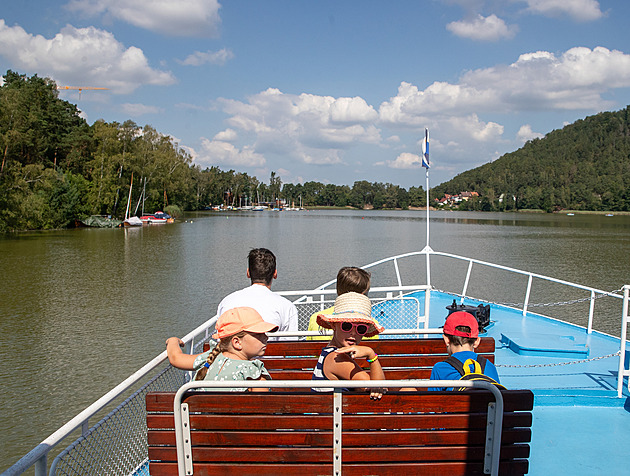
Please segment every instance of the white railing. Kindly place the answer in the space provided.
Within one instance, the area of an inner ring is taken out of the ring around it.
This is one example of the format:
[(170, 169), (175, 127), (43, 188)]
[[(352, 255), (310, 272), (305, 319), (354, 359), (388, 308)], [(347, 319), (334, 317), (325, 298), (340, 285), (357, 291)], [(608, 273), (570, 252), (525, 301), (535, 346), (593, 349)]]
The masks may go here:
[(628, 390), (630, 393), (630, 369), (625, 369), (626, 344), (628, 325), (630, 320), (629, 313), (629, 305), (630, 285), (625, 285), (623, 288), (623, 308), (622, 315), (621, 338), (621, 342), (619, 362), (618, 373), (618, 397), (622, 398), (623, 380), (624, 376), (628, 378)]
[[(85, 409), (44, 440), (12, 466), (3, 472), (0, 476), (12, 476), (22, 474), (33, 466), (35, 476), (45, 476), (47, 472), (47, 460), (49, 452), (77, 429), (81, 428), (82, 437), (86, 435), (90, 427), (89, 422), (91, 418), (126, 392), (152, 372), (167, 359), (166, 351), (164, 351)], [(212, 327), (216, 321), (216, 316), (186, 335), (182, 340), (186, 343), (185, 351), (190, 352), (196, 338), (207, 335), (208, 329)]]
[[(484, 462), (484, 473), (493, 476), (498, 476), (500, 456), (504, 406), (503, 397), (497, 386), (485, 381), (475, 380), (402, 380), (338, 381), (308, 381), (278, 380), (256, 381), (238, 381), (238, 387), (257, 388), (332, 388), (337, 389), (331, 394), (334, 401), (333, 430), (335, 435), (331, 449), (333, 453), (334, 474), (340, 476), (342, 467), (342, 431), (343, 409), (341, 388), (390, 388), (413, 387), (420, 388), (439, 387), (448, 388), (457, 386), (490, 390), (496, 401), (489, 405), (487, 418), (486, 443)], [(182, 399), (186, 392), (197, 389), (232, 388), (237, 384), (233, 381), (194, 381), (183, 385), (176, 393), (174, 399), (174, 416), (179, 476), (193, 475), (193, 466), (190, 441), (190, 425), (184, 424), (187, 416), (187, 404), (182, 404)]]
[[(606, 296), (622, 300), (622, 327), (620, 335), (619, 367), (618, 376), (618, 397), (622, 398), (623, 378), (628, 376), (628, 391), (630, 391), (630, 370), (625, 370), (626, 339), (629, 322), (628, 299), (628, 291), (630, 284), (623, 287), (623, 296), (615, 293), (535, 273), (525, 271), (510, 267), (448, 253), (433, 251), (430, 247), (426, 247), (421, 251), (406, 253), (376, 261), (362, 267), (368, 269), (389, 263), (393, 264), (398, 286), (402, 289), (407, 289), (402, 280), (398, 261), (407, 258), (426, 256), (427, 280), (430, 280), (430, 255), (439, 256), (468, 263), (467, 269), (460, 297), (462, 302), (468, 297), (467, 293), (474, 265), (500, 270), (527, 277), (527, 285), (523, 297), (523, 304), (520, 309), (523, 316), (527, 315), (532, 289), (533, 280), (537, 279), (588, 292), (590, 301), (588, 319), (586, 330), (587, 334), (592, 334), (593, 326), (595, 303), (597, 296)], [(429, 295), (431, 287), (428, 282), (426, 286), (425, 311), (426, 325), (428, 328), (429, 312)], [(324, 290), (337, 282), (332, 280), (317, 288), (325, 292), (334, 292), (334, 290)], [(374, 292), (380, 288), (373, 288)], [(292, 294), (299, 295), (299, 291)], [(418, 276), (413, 276), (414, 281)]]
[[(371, 293), (389, 292), (402, 294), (414, 291), (425, 291), (424, 327), (421, 334), (440, 334), (442, 329), (429, 329), (430, 301), (431, 286), (425, 285), (407, 286), (403, 284), (399, 268), (399, 261), (405, 258), (432, 255), (441, 256), (468, 263), (468, 270), (465, 277), (461, 295), (462, 300), (466, 297), (473, 265), (488, 267), (522, 275), (528, 278), (522, 309), (522, 314), (526, 315), (530, 298), (533, 279), (539, 279), (590, 292), (591, 300), (587, 332), (592, 333), (594, 300), (595, 294), (608, 296), (623, 300), (623, 309), (620, 356), (618, 378), (618, 393), (621, 398), (624, 376), (629, 378), (628, 388), (630, 392), (630, 371), (625, 370), (626, 336), (628, 325), (628, 292), (629, 286), (625, 286), (623, 296), (606, 291), (509, 267), (447, 253), (437, 252), (426, 248), (422, 251), (407, 253), (374, 262), (363, 267), (367, 269), (392, 262), (398, 286), (371, 288)], [(88, 407), (52, 434), (4, 472), (0, 476), (12, 476), (21, 474), (34, 465), (36, 476), (46, 476), (47, 458), (49, 452), (79, 427), (84, 436), (89, 429), (89, 420), (101, 410), (148, 375), (168, 358), (164, 351), (124, 381)], [(216, 315), (196, 328), (182, 339), (185, 343), (185, 351), (190, 352), (196, 342), (208, 340), (217, 317)], [(320, 296), (323, 302), (324, 297), (336, 294), (335, 289), (326, 289), (337, 280), (331, 280), (314, 290), (308, 291), (290, 291), (278, 293), (287, 296), (300, 296), (295, 302), (304, 304), (309, 296)], [(388, 330), (384, 334), (396, 334), (417, 333), (417, 328), (403, 330)], [(316, 331), (297, 333), (299, 335), (321, 335)], [(278, 336), (297, 335), (294, 333), (277, 333)]]

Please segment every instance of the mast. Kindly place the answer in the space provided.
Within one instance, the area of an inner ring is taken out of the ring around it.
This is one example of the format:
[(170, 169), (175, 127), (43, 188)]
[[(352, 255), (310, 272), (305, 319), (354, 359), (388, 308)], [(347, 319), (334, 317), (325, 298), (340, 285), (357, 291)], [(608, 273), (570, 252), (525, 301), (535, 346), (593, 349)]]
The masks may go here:
[(132, 189), (133, 181), (133, 173), (132, 171), (128, 200), (125, 215), (125, 219), (126, 221), (129, 217), (130, 206), (131, 200)]

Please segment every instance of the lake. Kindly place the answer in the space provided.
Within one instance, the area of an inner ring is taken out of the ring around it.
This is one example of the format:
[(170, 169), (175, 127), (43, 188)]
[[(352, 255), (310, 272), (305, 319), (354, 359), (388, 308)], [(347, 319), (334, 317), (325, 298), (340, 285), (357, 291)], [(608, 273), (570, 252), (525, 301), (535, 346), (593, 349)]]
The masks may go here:
[[(294, 212), (202, 212), (190, 214), (174, 224), (149, 226), (133, 229), (81, 229), (26, 233), (0, 238), (0, 270), (2, 274), (2, 298), (0, 302), (0, 384), (2, 389), (0, 423), (0, 471), (5, 469), (60, 426), (160, 352), (168, 336), (183, 335), (216, 313), (217, 303), (229, 292), (247, 286), (246, 255), (252, 247), (267, 247), (278, 257), (278, 278), (273, 285), (274, 290), (312, 288), (335, 277), (339, 266), (364, 265), (379, 259), (425, 248), (426, 224), (424, 211), (377, 211), (321, 210)], [(431, 246), (434, 250), (454, 253), (551, 276), (611, 291), (630, 283), (630, 216), (447, 212), (430, 213)], [(612, 321), (601, 324), (607, 332), (619, 334), (618, 315)]]

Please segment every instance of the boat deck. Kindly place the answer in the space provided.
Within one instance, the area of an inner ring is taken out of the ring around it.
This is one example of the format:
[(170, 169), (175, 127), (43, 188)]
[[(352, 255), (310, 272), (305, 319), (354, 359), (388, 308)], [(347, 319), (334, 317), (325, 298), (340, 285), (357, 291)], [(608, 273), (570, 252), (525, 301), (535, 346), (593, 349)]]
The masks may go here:
[[(630, 398), (625, 384), (623, 398), (617, 398), (617, 384), (619, 340), (594, 330), (589, 336), (584, 328), (530, 314), (523, 318), (521, 311), (491, 304), (491, 324), (485, 335), (496, 338), (495, 358), (501, 381), (508, 388), (529, 388), (534, 392), (535, 400), (529, 475), (538, 476), (557, 474), (570, 474), (574, 476), (602, 474), (626, 474), (628, 469), (627, 454), (619, 449), (619, 442), (630, 442)], [(446, 313), (437, 312), (453, 302), (453, 295), (431, 292), (431, 314), (430, 327), (441, 327)], [(481, 302), (467, 299), (464, 304), (477, 305)], [(420, 304), (424, 305), (423, 293), (417, 293)], [(593, 360), (586, 360), (606, 356), (610, 357)]]

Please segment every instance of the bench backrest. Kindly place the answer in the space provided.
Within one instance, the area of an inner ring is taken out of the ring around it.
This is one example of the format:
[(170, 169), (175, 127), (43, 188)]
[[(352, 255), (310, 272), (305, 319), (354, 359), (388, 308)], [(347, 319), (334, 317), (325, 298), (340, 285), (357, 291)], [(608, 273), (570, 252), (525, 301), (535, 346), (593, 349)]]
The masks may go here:
[[(388, 379), (428, 379), (434, 364), (444, 360), (448, 357), (443, 339), (439, 338), (385, 339), (363, 341), (362, 345), (371, 346), (379, 356), (379, 360)], [(294, 380), (304, 380), (311, 379), (312, 372), (325, 342), (317, 341), (277, 341), (268, 343), (265, 355), (261, 358), (273, 379)], [(482, 337), (477, 352), (494, 363), (495, 339), (490, 337)], [(203, 350), (209, 350), (207, 345)]]
[[(460, 475), (484, 474), (488, 404), (494, 401), (494, 396), (486, 391), (464, 392), (390, 392), (379, 401), (371, 401), (368, 394), (351, 392), (342, 394), (343, 417), (340, 428), (342, 444), (341, 461), (343, 475), (366, 474), (397, 475), (403, 474)], [(185, 394), (183, 400), (188, 407), (190, 435), (194, 474), (276, 475), (281, 474), (333, 474), (334, 461), (333, 448), (334, 431), (332, 395), (310, 392), (278, 393), (227, 393), (194, 391)], [(529, 444), (531, 437), (533, 394), (528, 390), (503, 390), (504, 411), (499, 470), (500, 474), (522, 475), (528, 473)], [(146, 398), (150, 470), (152, 476), (178, 474), (173, 411), (174, 393), (148, 393)]]

